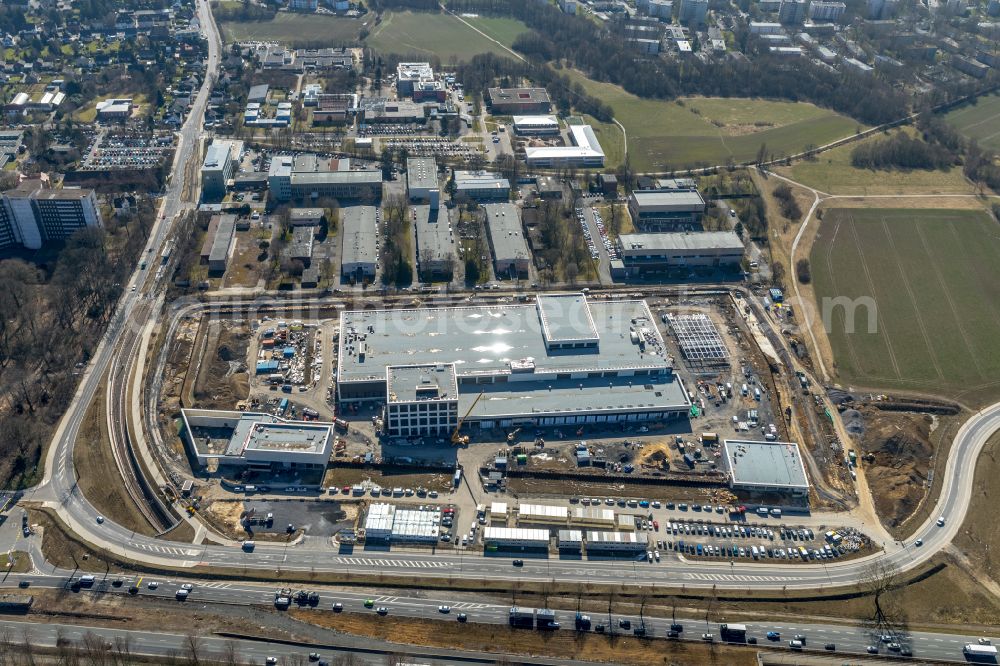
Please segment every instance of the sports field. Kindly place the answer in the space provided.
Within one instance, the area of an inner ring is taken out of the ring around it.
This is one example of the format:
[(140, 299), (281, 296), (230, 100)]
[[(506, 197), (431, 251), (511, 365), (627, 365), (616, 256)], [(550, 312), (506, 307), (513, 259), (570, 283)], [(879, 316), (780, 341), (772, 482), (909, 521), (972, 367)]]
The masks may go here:
[(854, 133), (860, 125), (845, 116), (805, 103), (736, 98), (687, 98), (674, 102), (641, 99), (612, 84), (591, 81), (578, 73), (566, 72), (576, 81), (580, 82), (588, 92), (612, 105), (616, 119), (627, 128), (629, 153), (633, 168), (640, 171), (666, 170), (726, 163), (729, 157), (738, 162), (754, 159), (762, 142), (767, 145), (768, 152), (777, 156), (799, 152), (809, 145), (819, 146)]
[[(438, 56), (443, 64), (471, 59), (476, 54), (490, 52), (510, 56), (508, 52), (499, 45), (487, 39), (454, 16), (441, 13), (417, 12), (387, 12), (379, 25), (374, 27), (365, 44), (383, 53), (422, 56)], [(519, 27), (523, 31), (528, 29), (518, 21), (477, 17), (464, 19), (501, 43), (513, 42)]]
[[(869, 388), (906, 389), (957, 398), (977, 406), (1000, 396), (1000, 260), (1000, 226), (983, 211), (911, 209), (831, 209), (826, 211), (811, 255), (812, 273), (818, 301), (816, 313), (823, 314), (825, 299), (874, 299), (872, 315), (866, 307), (856, 307), (852, 333), (843, 307), (828, 308), (832, 313), (825, 322), (840, 382)], [(869, 332), (870, 318), (874, 324), (874, 332)]]
[(226, 43), (249, 40), (274, 41), (290, 45), (324, 42), (330, 45), (345, 45), (357, 42), (359, 33), (363, 25), (361, 20), (327, 15), (286, 12), (278, 12), (271, 21), (222, 22), (220, 26)]
[(946, 114), (945, 119), (966, 137), (976, 139), (980, 145), (993, 150), (1000, 150), (1000, 95), (993, 94), (979, 98), (976, 103), (963, 106)]
[[(830, 194), (853, 195), (918, 194), (966, 194), (974, 192), (974, 188), (964, 176), (960, 166), (945, 170), (875, 170), (854, 168), (851, 163), (851, 153), (860, 143), (882, 140), (887, 136), (880, 134), (875, 137), (835, 148), (817, 155), (813, 160), (798, 161), (791, 167), (776, 167), (775, 171), (803, 184)], [(903, 128), (895, 131), (915, 134), (915, 129)]]

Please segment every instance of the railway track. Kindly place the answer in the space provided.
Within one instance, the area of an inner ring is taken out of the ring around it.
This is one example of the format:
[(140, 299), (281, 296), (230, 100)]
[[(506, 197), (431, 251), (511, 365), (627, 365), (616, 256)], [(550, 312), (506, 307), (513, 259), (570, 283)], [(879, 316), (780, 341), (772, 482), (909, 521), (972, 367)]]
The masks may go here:
[(127, 494), (148, 523), (159, 533), (167, 532), (176, 524), (177, 520), (146, 477), (133, 446), (132, 438), (129, 433), (129, 389), (131, 372), (140, 349), (142, 338), (137, 331), (130, 330), (124, 335), (121, 343), (112, 359), (106, 394), (108, 431), (113, 455)]

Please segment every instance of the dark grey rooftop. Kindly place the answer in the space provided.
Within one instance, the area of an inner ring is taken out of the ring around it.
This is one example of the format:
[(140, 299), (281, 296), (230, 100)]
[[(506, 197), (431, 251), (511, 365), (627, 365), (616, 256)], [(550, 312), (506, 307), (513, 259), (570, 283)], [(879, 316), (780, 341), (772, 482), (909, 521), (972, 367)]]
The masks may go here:
[(389, 402), (410, 402), (420, 400), (454, 400), (459, 396), (454, 364), (438, 364), (403, 366), (394, 366), (387, 368), (387, 386)]

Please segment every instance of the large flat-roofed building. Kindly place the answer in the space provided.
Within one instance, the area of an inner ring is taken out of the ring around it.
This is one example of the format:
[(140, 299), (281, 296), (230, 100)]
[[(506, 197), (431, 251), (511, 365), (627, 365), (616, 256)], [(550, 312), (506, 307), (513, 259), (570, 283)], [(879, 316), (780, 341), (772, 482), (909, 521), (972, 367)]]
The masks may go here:
[(49, 187), (48, 179), (23, 180), (16, 188), (4, 192), (0, 198), (0, 247), (21, 245), (28, 249), (39, 249), (47, 242), (67, 238), (79, 229), (102, 226), (103, 222), (94, 191), (89, 189), (66, 188), (58, 189)]
[(342, 242), (341, 273), (343, 277), (361, 282), (367, 278), (375, 278), (378, 256), (376, 245), (377, 235), (376, 210), (374, 206), (351, 206), (340, 209)]
[(724, 440), (724, 453), (725, 465), (730, 475), (730, 485), (735, 489), (763, 492), (778, 492), (799, 496), (808, 496), (809, 484), (803, 460), (797, 444), (786, 442), (766, 442), (742, 440)]
[(626, 275), (635, 277), (650, 273), (663, 272), (682, 267), (709, 267), (734, 269), (740, 265), (744, 254), (744, 245), (735, 233), (730, 231), (712, 232), (689, 232), (621, 234), (617, 243), (620, 258), (624, 264)]
[(483, 542), (487, 547), (508, 548), (535, 548), (540, 549), (547, 548), (551, 539), (550, 531), (546, 529), (514, 528), (487, 526), (484, 531)]
[(365, 402), (407, 405), (407, 410), (387, 408), (389, 433), (411, 436), (432, 434), (444, 437), (457, 425), (457, 415), (468, 413), (467, 427), (549, 426), (667, 420), (684, 416), (691, 408), (686, 389), (674, 373), (662, 339), (644, 300), (590, 301), (581, 293), (541, 295), (534, 304), (509, 304), (421, 309), (347, 311), (341, 316), (337, 376), (337, 399), (342, 406)]
[(706, 204), (700, 193), (694, 189), (687, 190), (677, 189), (657, 189), (655, 190), (634, 190), (629, 197), (628, 208), (635, 228), (641, 231), (651, 232), (670, 231), (693, 231), (702, 229), (702, 221), (706, 208)]
[(413, 201), (431, 201), (431, 190), (438, 190), (437, 166), (434, 157), (409, 157), (406, 162), (407, 174), (407, 187), (409, 199)]
[(425, 435), (443, 436), (452, 432), (458, 423), (458, 388), (454, 364), (427, 364), (421, 365), (386, 366), (386, 431), (392, 437), (407, 437)]
[(192, 455), (202, 467), (213, 463), (246, 467), (258, 470), (294, 469), (299, 470), (323, 470), (328, 462), (332, 448), (332, 423), (292, 421), (264, 413), (217, 410), (183, 409), (182, 414), (185, 441)]
[(412, 205), (417, 246), (417, 267), (421, 279), (427, 281), (438, 279), (451, 279), (454, 271), (456, 240), (447, 214), (439, 214), (439, 209), (430, 205)]
[(399, 63), (397, 66), (397, 73), (396, 86), (397, 94), (401, 97), (407, 97), (412, 96), (415, 88), (418, 83), (422, 81), (434, 81), (434, 76), (433, 69), (429, 63), (425, 62), (412, 62), (410, 63)]
[(532, 115), (528, 116), (518, 115), (513, 117), (513, 125), (516, 133), (522, 135), (551, 135), (558, 134), (560, 130), (559, 122), (555, 116), (549, 115)]
[(603, 166), (605, 161), (605, 155), (591, 126), (587, 125), (574, 125), (569, 128), (569, 135), (572, 145), (568, 146), (546, 147), (525, 147), (526, 162), (528, 166), (539, 167), (565, 167), (598, 168)]
[(362, 200), (367, 198), (374, 202), (381, 198), (382, 186), (381, 172), (373, 170), (343, 171), (300, 172), (292, 172), (290, 176), (290, 190), (292, 199), (308, 199), (329, 198), (345, 200)]
[(530, 263), (530, 253), (522, 226), (519, 209), (514, 205), (509, 203), (485, 204), (489, 242), (494, 260), (494, 270), (497, 277), (523, 277), (528, 274)]
[(510, 184), (508, 180), (495, 173), (483, 171), (462, 171), (454, 170), (455, 198), (465, 200), (507, 201), (510, 196)]
[(207, 262), (209, 271), (213, 273), (223, 273), (226, 269), (235, 234), (236, 216), (231, 214), (226, 214), (220, 216), (213, 239)]
[(551, 100), (545, 88), (488, 88), (486, 96), (486, 100), (493, 115), (518, 115), (547, 114), (551, 109)]
[(233, 167), (232, 146), (230, 142), (216, 140), (208, 148), (201, 169), (202, 186), (203, 194), (213, 196), (224, 194), (226, 190), (226, 182), (232, 175)]

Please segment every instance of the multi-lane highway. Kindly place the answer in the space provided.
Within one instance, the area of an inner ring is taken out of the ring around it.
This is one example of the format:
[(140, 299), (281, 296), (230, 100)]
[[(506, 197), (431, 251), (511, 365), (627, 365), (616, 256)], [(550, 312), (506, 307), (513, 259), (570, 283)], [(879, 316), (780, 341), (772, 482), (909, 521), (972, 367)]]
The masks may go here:
[[(746, 624), (748, 637), (755, 638), (759, 644), (787, 651), (787, 642), (797, 635), (805, 636), (807, 648), (836, 653), (865, 654), (869, 646), (876, 646), (882, 655), (890, 652), (875, 629), (856, 626), (799, 621), (789, 618), (777, 619), (770, 622), (748, 622), (738, 617), (706, 620), (704, 616), (696, 617), (681, 614), (674, 618), (615, 613), (609, 617), (604, 611), (587, 611), (594, 625), (603, 624), (606, 632), (633, 633), (621, 627), (620, 621), (625, 620), (633, 627), (645, 623), (648, 636), (665, 638), (673, 623), (682, 625), (681, 639), (700, 641), (703, 633), (710, 633), (719, 641), (719, 622), (738, 622)], [(457, 622), (459, 614), (464, 614), (468, 622), (507, 625), (510, 604), (465, 593), (438, 591), (423, 593), (400, 591), (317, 589), (321, 599), (315, 608), (329, 612), (335, 603), (341, 604), (345, 613), (365, 614), (377, 618), (375, 608), (382, 606), (388, 609), (388, 618), (399, 616)], [(181, 578), (168, 579), (154, 576), (116, 578), (120, 585), (112, 584), (116, 576), (98, 579), (93, 589), (83, 588), (77, 593), (83, 595), (113, 595), (127, 599), (125, 603), (142, 603), (130, 597), (128, 590), (133, 585), (138, 586), (138, 596), (184, 605), (219, 604), (273, 607), (276, 587), (260, 584), (216, 581), (193, 581), (194, 588), (187, 601), (175, 601), (175, 596), (181, 585), (192, 581)], [(892, 640), (912, 650), (914, 656), (937, 661), (962, 661), (962, 645), (976, 642), (983, 636), (913, 631), (892, 634)], [(73, 572), (59, 571), (50, 576), (10, 575), (7, 585), (24, 580), (31, 581), (32, 587), (65, 588)], [(565, 630), (573, 630), (574, 612), (560, 611), (558, 619)], [(776, 632), (781, 636), (776, 640), (767, 640), (767, 632)], [(441, 606), (448, 606), (449, 612), (442, 612)], [(149, 584), (155, 581), (156, 589), (150, 589)], [(370, 600), (372, 608), (366, 607), (365, 602)]]
[[(568, 581), (587, 583), (619, 583), (725, 589), (826, 589), (856, 584), (875, 558), (904, 571), (920, 565), (949, 544), (960, 527), (969, 504), (976, 458), (990, 436), (1000, 428), (1000, 404), (977, 413), (959, 432), (951, 448), (937, 510), (914, 534), (924, 542), (919, 548), (910, 540), (904, 543), (886, 542), (884, 552), (856, 560), (790, 564), (783, 562), (710, 562), (671, 557), (656, 565), (623, 562), (549, 559), (527, 560), (523, 568), (512, 568), (509, 559), (459, 554), (438, 554), (427, 551), (381, 552), (336, 552), (330, 547), (260, 544), (251, 554), (232, 546), (180, 544), (142, 536), (109, 521), (97, 523), (98, 512), (78, 490), (73, 462), (73, 447), (88, 408), (108, 368), (127, 368), (113, 363), (116, 358), (130, 359), (141, 340), (144, 326), (162, 317), (152, 298), (162, 275), (151, 278), (138, 268), (58, 430), (47, 457), (44, 483), (29, 496), (54, 508), (74, 532), (90, 543), (132, 560), (168, 568), (210, 571), (211, 566), (286, 572), (335, 572), (412, 575), (445, 579)], [(201, 25), (209, 40), (207, 76), (180, 134), (173, 173), (148, 245), (154, 257), (172, 232), (175, 217), (195, 204), (182, 198), (184, 167), (198, 158), (202, 121), (212, 74), (218, 68), (220, 44), (217, 29), (206, 2), (198, 3)], [(935, 523), (939, 515), (945, 519), (943, 527)]]

